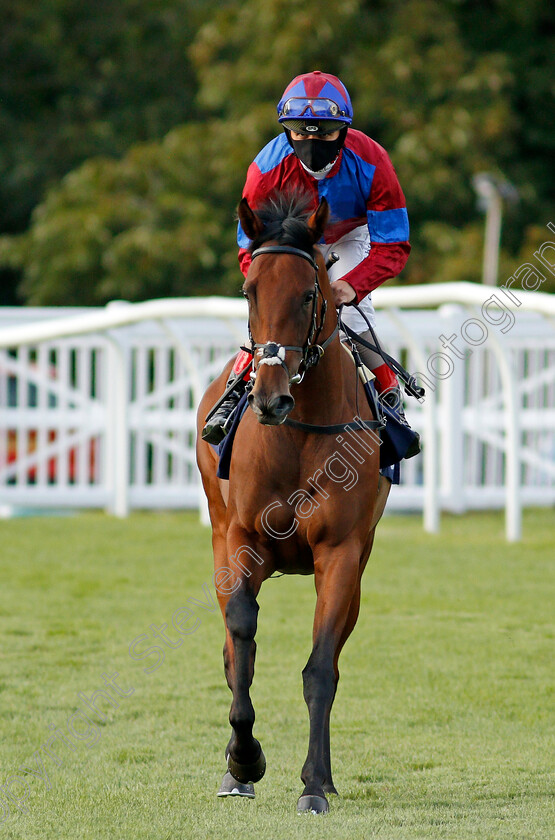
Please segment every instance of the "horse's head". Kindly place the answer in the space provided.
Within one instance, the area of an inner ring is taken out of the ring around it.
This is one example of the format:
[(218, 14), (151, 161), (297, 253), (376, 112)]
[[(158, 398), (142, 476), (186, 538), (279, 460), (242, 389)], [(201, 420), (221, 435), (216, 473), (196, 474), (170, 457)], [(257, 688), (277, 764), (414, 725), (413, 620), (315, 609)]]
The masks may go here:
[(311, 355), (317, 352), (313, 346), (322, 328), (327, 304), (319, 282), (327, 275), (322, 257), (313, 247), (322, 235), (328, 220), (330, 206), (324, 198), (316, 211), (310, 215), (303, 213), (298, 201), (270, 203), (264, 212), (257, 214), (252, 211), (246, 199), (242, 199), (237, 212), (242, 228), (252, 242), (252, 262), (243, 286), (243, 292), (249, 303), (249, 328), (254, 351), (254, 373), (255, 383), (248, 400), (259, 421), (267, 425), (279, 425), (296, 405), (290, 391), (290, 384), (300, 381), (302, 370), (309, 366)]

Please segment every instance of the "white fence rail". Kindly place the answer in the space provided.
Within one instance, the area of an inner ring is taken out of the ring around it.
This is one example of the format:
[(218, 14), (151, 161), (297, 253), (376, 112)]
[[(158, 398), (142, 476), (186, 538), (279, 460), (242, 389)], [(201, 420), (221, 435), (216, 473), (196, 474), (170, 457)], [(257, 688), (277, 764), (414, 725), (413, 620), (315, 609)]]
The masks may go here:
[[(120, 516), (131, 508), (199, 507), (201, 494), (194, 458), (195, 410), (204, 388), (245, 338), (245, 303), (239, 299), (208, 298), (160, 300), (141, 304), (114, 303), (103, 309), (0, 309), (0, 508), (7, 512), (15, 507), (105, 507)], [(423, 433), (424, 455), (403, 464), (402, 483), (391, 495), (388, 510), (423, 509), (426, 529), (438, 530), (440, 512), (506, 506), (508, 539), (520, 538), (521, 505), (555, 505), (555, 298), (538, 292), (507, 296), (498, 290), (490, 305), (492, 290), (470, 284), (443, 285), (385, 289), (375, 292), (380, 336), (392, 354), (402, 358), (408, 369), (425, 375), (428, 395), (423, 406), (410, 399), (407, 411), (412, 424)]]

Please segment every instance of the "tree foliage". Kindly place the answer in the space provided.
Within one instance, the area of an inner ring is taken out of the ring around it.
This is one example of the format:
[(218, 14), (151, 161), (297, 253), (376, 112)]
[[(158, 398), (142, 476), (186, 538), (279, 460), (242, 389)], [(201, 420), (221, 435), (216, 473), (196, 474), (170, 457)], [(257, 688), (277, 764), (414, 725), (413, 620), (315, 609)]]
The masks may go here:
[[(0, 224), (3, 230), (20, 228), (47, 187), (93, 154), (123, 154), (133, 143), (161, 137), (175, 125), (195, 117), (195, 79), (186, 53), (200, 21), (198, 6), (193, 0), (119, 0), (96, 0), (93, 4), (76, 0), (1, 0), (3, 33), (0, 39), (0, 134), (2, 138), (0, 164)], [(210, 14), (211, 3), (207, 1), (204, 14)]]
[[(39, 5), (20, 0), (15, 8), (24, 10), (12, 32), (32, 35), (10, 96), (0, 111), (0, 121), (14, 116), (16, 90), (24, 91), (25, 132), (20, 125), (2, 158), (14, 199), (10, 212), (24, 214), (25, 201), (34, 206), (46, 183), (53, 183), (35, 209), (28, 231), (0, 242), (0, 261), (24, 272), (21, 294), (32, 303), (99, 303), (116, 296), (132, 300), (159, 295), (231, 291), (238, 283), (233, 215), (251, 158), (277, 131), (275, 105), (288, 81), (296, 74), (318, 67), (339, 75), (350, 89), (355, 109), (355, 126), (371, 135), (389, 150), (407, 197), (414, 248), (401, 282), (480, 279), (483, 219), (477, 208), (471, 176), (485, 170), (512, 181), (519, 190), (520, 203), (506, 213), (500, 278), (527, 257), (555, 217), (552, 192), (554, 128), (553, 115), (554, 12), (548, 2), (421, 0), (329, 0), (325, 7), (313, 0), (234, 0), (200, 9), (192, 0), (125, 0), (117, 7), (107, 1), (85, 6), (73, 0), (49, 0)], [(52, 145), (46, 144), (42, 115), (52, 130)], [(42, 66), (39, 89), (29, 82)], [(9, 168), (10, 155), (18, 164)]]

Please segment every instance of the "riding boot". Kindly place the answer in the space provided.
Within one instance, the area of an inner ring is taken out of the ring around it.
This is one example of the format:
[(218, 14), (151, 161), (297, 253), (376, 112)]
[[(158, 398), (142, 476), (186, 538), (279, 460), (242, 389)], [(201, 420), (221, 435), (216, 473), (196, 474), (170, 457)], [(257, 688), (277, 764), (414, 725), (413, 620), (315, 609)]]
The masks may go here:
[(400, 387), (398, 385), (389, 389), (385, 392), (379, 395), (379, 400), (395, 411), (398, 415), (402, 422), (408, 425), (408, 422), (405, 415)]
[[(404, 412), (400, 387), (397, 385), (394, 387), (390, 388), (379, 396), (379, 400), (395, 411), (398, 415), (401, 421), (408, 426), (409, 425)], [(419, 454), (421, 450), (420, 441), (420, 436), (412, 429), (415, 436), (414, 442), (409, 449), (404, 457), (407, 459)]]
[[(202, 433), (202, 439), (211, 444), (219, 444), (224, 439), (228, 432), (231, 425), (233, 413), (245, 391), (247, 383), (243, 377), (237, 383), (235, 387), (213, 415), (209, 418), (204, 427)], [(232, 372), (226, 384), (226, 390), (236, 378), (236, 374)]]

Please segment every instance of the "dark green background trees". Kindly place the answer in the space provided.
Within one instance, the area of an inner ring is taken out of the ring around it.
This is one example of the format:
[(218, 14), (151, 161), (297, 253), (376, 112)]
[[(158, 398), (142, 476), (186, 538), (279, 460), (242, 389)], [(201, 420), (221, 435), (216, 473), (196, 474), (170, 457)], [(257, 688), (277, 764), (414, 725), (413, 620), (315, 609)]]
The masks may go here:
[(4, 268), (1, 303), (12, 300), (16, 282), (19, 300), (34, 303), (102, 303), (114, 297), (137, 300), (155, 296), (231, 292), (239, 286), (233, 214), (251, 158), (277, 131), (275, 104), (287, 82), (296, 74), (316, 67), (340, 75), (352, 94), (356, 126), (382, 143), (391, 154), (407, 197), (414, 249), (400, 282), (480, 279), (483, 219), (476, 206), (471, 176), (486, 169), (515, 183), (521, 200), (505, 213), (500, 279), (526, 258), (547, 235), (546, 221), (555, 221), (553, 190), (555, 13), (545, 0), (466, 2), (451, 0), (329, 0), (324, 6), (315, 0), (234, 0), (224, 4), (189, 0), (98, 0), (94, 4), (65, 0), (3, 2), (4, 33), (0, 41), (0, 56), (5, 69), (0, 80), (0, 226), (6, 235), (0, 241), (0, 261)]

